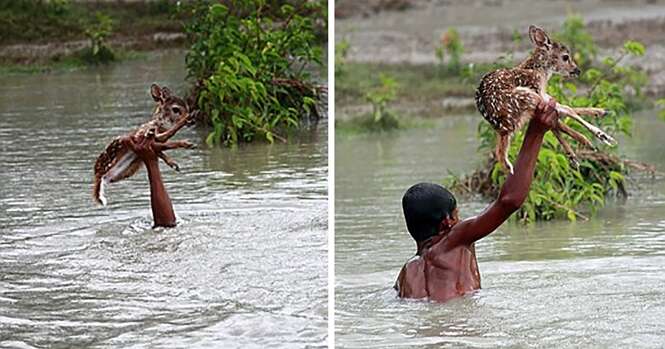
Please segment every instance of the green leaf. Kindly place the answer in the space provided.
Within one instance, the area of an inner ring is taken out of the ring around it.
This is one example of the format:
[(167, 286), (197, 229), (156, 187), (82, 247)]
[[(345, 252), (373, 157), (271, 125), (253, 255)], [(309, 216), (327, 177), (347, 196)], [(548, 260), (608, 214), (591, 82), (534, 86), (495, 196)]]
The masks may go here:
[(575, 212), (572, 210), (568, 210), (567, 213), (567, 217), (569, 221), (575, 222), (577, 217), (576, 216)]
[(629, 40), (624, 43), (624, 49), (629, 53), (635, 56), (642, 56), (645, 54), (646, 50), (645, 46), (641, 43), (637, 41), (636, 41)]
[(574, 83), (570, 82), (566, 82), (565, 84), (564, 82), (564, 87), (572, 93), (574, 94), (577, 93), (577, 87)]
[(624, 175), (618, 172), (614, 171), (610, 171), (609, 174), (610, 178), (618, 182), (623, 182), (625, 179)]
[(228, 11), (228, 9), (224, 5), (217, 3), (219, 4), (213, 4), (210, 8), (210, 14), (215, 17), (221, 17), (225, 15)]

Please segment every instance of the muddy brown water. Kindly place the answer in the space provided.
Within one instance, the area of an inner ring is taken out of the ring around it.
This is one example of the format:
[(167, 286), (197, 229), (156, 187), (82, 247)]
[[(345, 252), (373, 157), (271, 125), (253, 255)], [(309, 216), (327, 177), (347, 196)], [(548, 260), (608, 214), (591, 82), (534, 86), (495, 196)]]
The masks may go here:
[[(401, 211), (401, 197), (409, 186), (421, 181), (440, 182), (449, 170), (458, 173), (471, 171), (479, 161), (475, 133), (478, 116), (449, 116), (426, 127), (385, 134), (358, 135), (336, 134), (335, 206), (336, 342), (338, 348), (611, 348), (661, 348), (665, 346), (665, 179), (638, 178), (631, 186), (632, 195), (624, 202), (611, 201), (589, 222), (552, 221), (528, 226), (507, 223), (476, 245), (482, 284), (482, 290), (444, 304), (398, 300), (392, 287), (402, 264), (415, 253), (415, 245), (406, 230)], [(656, 164), (660, 171), (665, 170), (665, 155), (662, 141), (665, 125), (652, 111), (636, 115), (635, 137), (621, 140), (622, 150), (628, 157)], [(478, 213), (488, 204), (480, 199), (460, 198), (460, 212), (464, 218)]]
[[(149, 93), (150, 82), (162, 83), (181, 93), (184, 89), (184, 61), (182, 53), (165, 52), (149, 58), (105, 67), (39, 75), (6, 75), (0, 77), (0, 265), (0, 348), (138, 347), (189, 348), (199, 347), (248, 348), (280, 347), (296, 348), (325, 346), (327, 328), (327, 124), (303, 130), (288, 144), (255, 144), (232, 149), (204, 147), (170, 152), (182, 169), (179, 174), (162, 165), (162, 172), (180, 223), (175, 229), (152, 229), (145, 170), (131, 179), (108, 188), (109, 207), (94, 207), (91, 197), (92, 166), (96, 157), (110, 139), (145, 121), (153, 106)], [(204, 132), (187, 129), (174, 136), (201, 144)]]

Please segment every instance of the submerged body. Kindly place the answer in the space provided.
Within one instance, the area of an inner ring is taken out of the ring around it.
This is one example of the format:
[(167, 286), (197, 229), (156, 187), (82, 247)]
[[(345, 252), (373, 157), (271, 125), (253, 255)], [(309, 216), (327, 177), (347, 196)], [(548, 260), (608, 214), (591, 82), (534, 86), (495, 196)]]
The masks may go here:
[[(405, 264), (400, 273), (395, 286), (399, 297), (404, 298), (428, 299), (433, 301), (444, 302), (481, 288), (479, 271), (475, 253), (475, 248), (472, 243), (470, 246), (459, 246), (443, 255), (437, 254), (431, 250), (431, 245), (424, 248), (415, 256)], [(440, 242), (436, 240), (433, 244)]]
[(400, 298), (426, 299), (438, 302), (444, 302), (481, 288), (480, 276), (475, 251), (475, 242), (492, 233), (522, 205), (528, 194), (532, 182), (539, 151), (546, 131), (556, 128), (559, 118), (555, 109), (556, 101), (552, 100), (548, 104), (541, 102), (537, 105), (524, 138), (523, 144), (516, 161), (515, 173), (508, 176), (496, 200), (477, 216), (460, 221), (458, 213), (456, 200), (452, 194), (440, 185), (429, 183), (420, 183), (409, 188), (402, 199), (402, 203), (407, 227), (417, 246), (416, 255), (408, 261), (401, 270), (394, 286)]

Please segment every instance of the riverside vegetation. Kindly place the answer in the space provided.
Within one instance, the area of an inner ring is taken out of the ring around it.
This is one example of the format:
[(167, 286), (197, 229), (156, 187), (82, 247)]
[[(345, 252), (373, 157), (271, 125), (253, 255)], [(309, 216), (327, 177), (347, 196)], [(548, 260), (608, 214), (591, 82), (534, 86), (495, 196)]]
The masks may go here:
[(322, 66), (322, 51), (317, 34), (317, 23), (325, 22), (327, 5), (323, 2), (313, 1), (297, 1), (280, 5), (262, 0), (231, 0), (223, 4), (206, 1), (200, 1), (187, 10), (193, 19), (187, 25), (186, 29), (191, 45), (186, 58), (188, 74), (194, 85), (190, 95), (196, 108), (200, 110), (204, 121), (213, 127), (206, 140), (209, 145), (223, 144), (230, 145), (262, 139), (272, 142), (276, 140), (286, 141), (288, 131), (297, 128), (303, 118), (321, 118), (317, 104), (326, 87), (314, 83), (309, 66)]
[[(513, 218), (522, 222), (562, 218), (571, 220), (586, 219), (605, 203), (609, 197), (627, 197), (627, 176), (633, 171), (653, 172), (654, 167), (622, 158), (618, 147), (611, 148), (597, 143), (597, 151), (577, 149), (581, 164), (579, 170), (571, 167), (554, 136), (548, 133), (537, 162), (536, 175), (531, 191), (525, 203)], [(645, 73), (627, 63), (625, 58), (642, 56), (647, 48), (637, 41), (626, 41), (613, 56), (600, 57), (598, 48), (580, 16), (573, 15), (568, 17), (554, 37), (570, 47), (583, 73), (578, 80), (566, 80), (556, 76), (549, 81), (548, 93), (563, 104), (578, 107), (592, 106), (606, 109), (610, 113), (605, 117), (590, 121), (614, 136), (630, 137), (633, 123), (632, 112), (652, 104), (641, 92), (649, 80)], [(353, 63), (343, 59), (336, 63), (336, 105), (359, 105), (367, 102), (365, 95), (382, 86), (376, 76), (391, 77), (395, 91), (381, 107), (389, 109), (391, 101), (398, 100), (402, 103), (414, 102), (420, 105), (440, 100), (442, 96), (468, 98), (473, 96), (479, 80), (488, 71), (517, 64), (511, 51), (490, 64), (460, 64), (464, 48), (455, 29), (451, 28), (443, 35), (439, 46), (436, 50), (437, 64), (408, 65)], [(495, 142), (495, 134), (488, 123), (479, 118), (478, 132), (479, 150), (487, 158), (476, 170), (466, 175), (449, 174), (445, 181), (458, 195), (479, 195), (488, 199), (495, 198), (506, 177), (491, 155)], [(368, 125), (368, 115), (360, 115), (342, 123), (340, 130), (353, 129), (375, 130), (377, 125)], [(523, 139), (523, 132), (519, 132), (511, 144), (509, 156), (514, 160)], [(586, 129), (565, 119), (567, 124), (593, 139)], [(516, 30), (512, 39), (516, 50), (523, 39)], [(661, 117), (665, 120), (665, 99), (655, 103), (661, 106)], [(349, 50), (348, 43), (337, 43)]]
[[(571, 167), (554, 136), (548, 132), (538, 157), (535, 177), (528, 198), (514, 217), (523, 222), (561, 218), (572, 220), (588, 218), (587, 212), (593, 213), (605, 204), (607, 198), (612, 196), (627, 197), (626, 176), (633, 170), (653, 171), (651, 166), (626, 160), (619, 156), (619, 147), (610, 147), (595, 142), (596, 151), (584, 149), (577, 150), (581, 160), (579, 170)], [(631, 112), (646, 102), (641, 90), (648, 81), (647, 76), (636, 68), (622, 63), (624, 58), (630, 56), (642, 56), (645, 52), (645, 47), (637, 41), (626, 41), (616, 56), (598, 57), (598, 50), (591, 36), (586, 32), (582, 18), (578, 16), (571, 16), (563, 24), (562, 30), (554, 36), (571, 47), (584, 72), (579, 80), (567, 81), (557, 76), (549, 80), (548, 93), (561, 103), (575, 107), (599, 107), (608, 110), (609, 115), (591, 121), (612, 135), (631, 136), (633, 120)], [(447, 184), (459, 193), (479, 194), (488, 198), (496, 196), (507, 176), (490, 154), (495, 142), (494, 133), (486, 122), (481, 122), (478, 128), (479, 150), (489, 158), (480, 168), (466, 176), (451, 176)], [(509, 151), (509, 158), (515, 159), (523, 139), (524, 131), (520, 131), (513, 141)], [(589, 131), (566, 119), (567, 124), (586, 135), (589, 139), (593, 138)]]
[(173, 20), (177, 10), (176, 1), (168, 0), (140, 1), (104, 1), (86, 2), (66, 0), (0, 0), (0, 25), (3, 29), (0, 33), (0, 45), (31, 43), (57, 42), (84, 39), (88, 24), (96, 22), (97, 13), (102, 13), (110, 17), (113, 22), (117, 23), (116, 34), (122, 36), (133, 36), (139, 34), (150, 34), (156, 32), (176, 32), (181, 31), (181, 23)]
[[(468, 88), (466, 76), (474, 69), (462, 65), (461, 59), (464, 51), (464, 47), (458, 32), (455, 28), (449, 28), (441, 37), (440, 45), (434, 50), (439, 64), (433, 67), (422, 65), (403, 69), (394, 65), (379, 65), (348, 63), (346, 57), (350, 46), (347, 40), (340, 40), (336, 45), (335, 59), (336, 95), (341, 96), (335, 101), (338, 105), (358, 103), (359, 99), (370, 103), (372, 112), (364, 114), (352, 121), (337, 121), (337, 128), (341, 130), (368, 131), (388, 131), (409, 125), (418, 124), (412, 120), (406, 120), (398, 115), (390, 106), (399, 96), (402, 101), (406, 98), (435, 98), (442, 95), (465, 94)], [(433, 68), (437, 78), (447, 80), (448, 84), (443, 84), (439, 81), (429, 78)], [(454, 91), (457, 87), (462, 91)]]
[(440, 45), (434, 51), (438, 63), (434, 65), (423, 64), (415, 65), (381, 64), (347, 62), (346, 55), (351, 48), (348, 42), (343, 39), (336, 44), (335, 61), (336, 91), (336, 105), (340, 106), (370, 104), (371, 112), (363, 113), (348, 120), (336, 120), (336, 128), (343, 132), (385, 131), (427, 123), (407, 118), (390, 106), (397, 101), (401, 103), (415, 103), (421, 105), (427, 104), (444, 96), (455, 97), (468, 97), (477, 74), (490, 69), (496, 65), (483, 64), (476, 66), (462, 64), (463, 44), (456, 29), (450, 27), (441, 37)]
[(123, 41), (127, 38), (145, 44), (145, 49), (164, 48), (159, 43), (157, 48), (150, 33), (184, 33), (187, 37), (186, 69), (193, 86), (189, 94), (189, 101), (195, 109), (201, 110), (201, 122), (209, 124), (212, 128), (206, 143), (232, 145), (255, 140), (286, 141), (287, 134), (298, 127), (304, 119), (318, 120), (321, 116), (320, 99), (327, 91), (325, 86), (315, 83), (313, 74), (322, 69), (322, 42), (327, 39), (327, 1), (288, 0), (283, 1), (249, 0), (197, 0), (189, 2), (166, 0), (130, 2), (118, 1), (88, 3), (65, 0), (0, 0), (0, 45), (24, 44), (28, 49), (33, 44), (63, 45), (68, 42), (86, 40), (88, 44), (73, 53), (38, 56), (0, 56), (1, 70), (16, 72), (42, 72), (57, 68), (72, 68), (87, 65), (96, 65), (138, 56), (136, 52), (113, 46), (112, 39)]
[[(20, 45), (25, 47), (17, 53), (11, 53), (0, 56), (0, 62), (3, 70), (22, 72), (39, 72), (56, 68), (69, 68), (93, 64), (94, 65), (139, 56), (136, 50), (154, 48), (155, 43), (150, 43), (145, 38), (154, 33), (166, 33), (182, 32), (182, 23), (177, 17), (177, 5), (175, 1), (163, 0), (140, 2), (111, 1), (107, 2), (82, 2), (66, 0), (0, 0), (0, 46)], [(56, 47), (65, 43), (86, 40), (90, 44), (74, 51), (58, 50), (45, 55), (42, 51), (31, 52), (30, 45), (52, 44)], [(130, 47), (114, 47), (109, 43), (110, 39), (125, 41), (128, 37), (137, 42)]]

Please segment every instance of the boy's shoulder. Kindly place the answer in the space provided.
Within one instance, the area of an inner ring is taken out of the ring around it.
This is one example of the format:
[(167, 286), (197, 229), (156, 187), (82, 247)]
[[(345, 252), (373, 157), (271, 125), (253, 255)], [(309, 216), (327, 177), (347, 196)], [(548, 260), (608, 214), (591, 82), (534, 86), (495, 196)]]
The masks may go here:
[(399, 298), (422, 298), (427, 296), (426, 291), (425, 263), (424, 258), (418, 255), (412, 257), (405, 263), (400, 272), (394, 287), (398, 293)]

